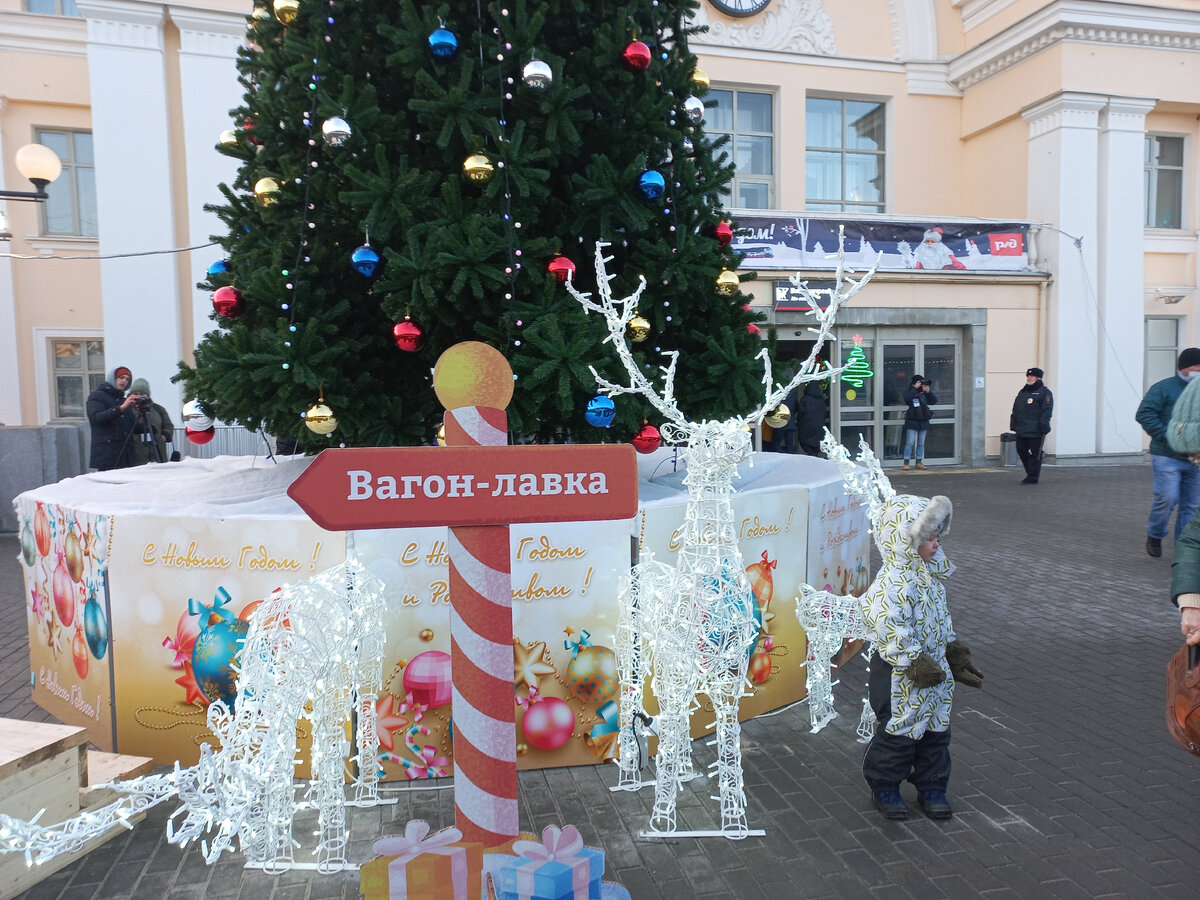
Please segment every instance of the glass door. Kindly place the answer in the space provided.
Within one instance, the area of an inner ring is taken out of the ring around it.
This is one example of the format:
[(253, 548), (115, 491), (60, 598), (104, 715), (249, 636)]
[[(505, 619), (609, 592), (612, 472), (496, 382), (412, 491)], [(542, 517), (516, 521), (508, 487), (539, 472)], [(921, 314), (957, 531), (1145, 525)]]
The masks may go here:
[(844, 366), (858, 355), (865, 360), (871, 373), (860, 386), (843, 376), (839, 383), (834, 411), (838, 425), (837, 431), (844, 446), (856, 454), (861, 433), (885, 466), (899, 465), (902, 460), (905, 427), (903, 393), (917, 373), (930, 380), (934, 414), (925, 443), (925, 462), (932, 465), (950, 465), (960, 462), (959, 368), (961, 341), (952, 329), (878, 329), (862, 329), (849, 340), (843, 335), (839, 347), (839, 359)]

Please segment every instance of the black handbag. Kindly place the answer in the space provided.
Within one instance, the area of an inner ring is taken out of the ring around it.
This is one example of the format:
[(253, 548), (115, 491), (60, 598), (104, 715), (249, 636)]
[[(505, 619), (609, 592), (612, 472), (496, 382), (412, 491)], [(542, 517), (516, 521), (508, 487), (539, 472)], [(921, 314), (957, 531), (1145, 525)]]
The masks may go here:
[(1179, 745), (1193, 754), (1200, 755), (1200, 645), (1184, 644), (1167, 664), (1167, 676), (1166, 718), (1168, 730)]

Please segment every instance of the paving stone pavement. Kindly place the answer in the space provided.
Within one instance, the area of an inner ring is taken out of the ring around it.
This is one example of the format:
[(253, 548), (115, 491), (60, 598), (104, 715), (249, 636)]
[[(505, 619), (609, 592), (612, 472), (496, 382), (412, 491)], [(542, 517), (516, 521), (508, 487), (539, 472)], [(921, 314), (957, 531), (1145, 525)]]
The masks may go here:
[[(916, 814), (905, 823), (883, 822), (872, 809), (860, 772), (862, 747), (854, 737), (865, 674), (860, 660), (847, 664), (835, 692), (839, 717), (814, 736), (803, 705), (744, 724), (743, 745), (749, 821), (767, 836), (736, 841), (710, 839), (642, 840), (652, 794), (611, 793), (616, 767), (579, 767), (521, 774), (521, 828), (538, 831), (546, 825), (576, 823), (588, 844), (607, 850), (608, 879), (623, 883), (637, 900), (689, 898), (1109, 898), (1196, 898), (1200, 856), (1200, 760), (1177, 748), (1163, 722), (1165, 663), (1180, 643), (1177, 614), (1167, 599), (1170, 547), (1164, 559), (1150, 560), (1143, 549), (1151, 483), (1149, 464), (1124, 467), (1046, 468), (1038, 486), (1018, 486), (1019, 470), (914, 472), (893, 479), (899, 491), (948, 494), (955, 504), (955, 520), (943, 546), (959, 568), (949, 580), (949, 600), (959, 635), (970, 643), (986, 677), (984, 690), (958, 689), (953, 720), (952, 820), (938, 823)], [(164, 823), (175, 805), (168, 802), (135, 828), (24, 893), (22, 898), (240, 898), (244, 900), (311, 900), (358, 896), (356, 873), (325, 876), (298, 870), (275, 877), (243, 869), (237, 854), (208, 867), (194, 847), (183, 851), (166, 843)], [(16, 538), (0, 537), (0, 716), (49, 720), (29, 699), (28, 654)], [(399, 789), (395, 806), (351, 811), (351, 859), (365, 860), (374, 837), (399, 831), (411, 817), (425, 818), (436, 829), (454, 822), (451, 791)], [(715, 828), (720, 811), (705, 782), (695, 781), (679, 797), (681, 828)], [(695, 753), (700, 767), (713, 760), (713, 749), (698, 741)]]

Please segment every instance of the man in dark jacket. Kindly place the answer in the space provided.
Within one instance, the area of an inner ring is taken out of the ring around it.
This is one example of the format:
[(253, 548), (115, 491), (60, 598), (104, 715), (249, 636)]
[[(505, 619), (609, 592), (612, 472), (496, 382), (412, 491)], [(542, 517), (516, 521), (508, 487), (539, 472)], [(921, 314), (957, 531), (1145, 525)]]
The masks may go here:
[(1177, 506), (1174, 536), (1176, 541), (1200, 504), (1200, 472), (1185, 454), (1175, 452), (1167, 441), (1168, 425), (1177, 401), (1189, 382), (1200, 374), (1200, 347), (1184, 349), (1177, 359), (1177, 374), (1155, 383), (1147, 392), (1136, 412), (1136, 421), (1151, 438), (1150, 450), (1153, 473), (1153, 498), (1147, 529), (1146, 551), (1152, 558), (1162, 557), (1162, 539), (1166, 536), (1172, 512)]
[(101, 471), (131, 466), (132, 462), (131, 444), (127, 441), (134, 423), (133, 399), (125, 397), (125, 392), (133, 379), (129, 367), (118, 366), (109, 375), (109, 379), (92, 392), (86, 402), (86, 414), (91, 427), (90, 467)]
[(1010, 419), (1010, 429), (1016, 436), (1016, 450), (1027, 475), (1021, 484), (1037, 484), (1040, 477), (1042, 450), (1045, 435), (1051, 431), (1050, 423), (1053, 410), (1053, 395), (1043, 382), (1044, 372), (1041, 368), (1031, 367), (1026, 372), (1026, 384), (1019, 392), (1015, 399)]

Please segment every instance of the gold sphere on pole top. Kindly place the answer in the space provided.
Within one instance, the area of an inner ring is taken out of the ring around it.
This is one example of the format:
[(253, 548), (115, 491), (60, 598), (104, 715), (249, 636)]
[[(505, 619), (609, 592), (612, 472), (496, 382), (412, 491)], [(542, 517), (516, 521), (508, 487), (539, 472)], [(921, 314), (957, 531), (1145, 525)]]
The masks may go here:
[(482, 407), (502, 410), (507, 408), (513, 394), (513, 372), (507, 359), (496, 349), (482, 342), (470, 341), (453, 345), (443, 352), (434, 366), (433, 383), (435, 393), (445, 409), (450, 410), (468, 407)]

